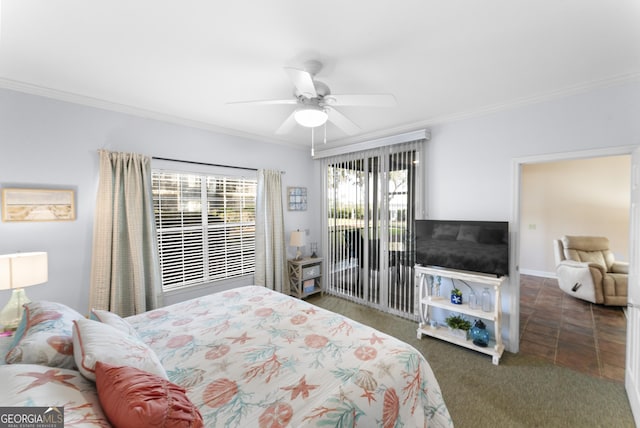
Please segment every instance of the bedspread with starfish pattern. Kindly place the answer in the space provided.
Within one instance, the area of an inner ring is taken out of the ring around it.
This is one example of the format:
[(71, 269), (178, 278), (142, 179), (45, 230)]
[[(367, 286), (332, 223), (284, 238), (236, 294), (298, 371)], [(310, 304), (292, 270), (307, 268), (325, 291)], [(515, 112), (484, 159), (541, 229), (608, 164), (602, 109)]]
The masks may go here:
[(142, 338), (158, 355), (171, 381), (186, 388), (190, 400), (199, 407), (207, 426), (234, 427), (291, 427), (314, 426), (349, 427), (445, 427), (453, 425), (438, 384), (427, 361), (416, 349), (404, 342), (340, 315), (314, 306), (304, 301), (256, 286), (248, 286), (198, 298), (127, 318)]

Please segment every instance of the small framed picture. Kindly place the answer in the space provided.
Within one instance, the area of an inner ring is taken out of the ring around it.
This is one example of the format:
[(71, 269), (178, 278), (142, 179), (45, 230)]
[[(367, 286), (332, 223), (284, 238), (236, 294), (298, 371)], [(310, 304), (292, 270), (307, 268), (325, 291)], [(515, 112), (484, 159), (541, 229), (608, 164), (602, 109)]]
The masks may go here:
[(4, 188), (2, 191), (2, 221), (7, 222), (61, 221), (71, 221), (75, 220), (75, 195), (73, 190), (44, 189), (14, 188)]
[(288, 211), (307, 211), (307, 187), (287, 187), (287, 193)]

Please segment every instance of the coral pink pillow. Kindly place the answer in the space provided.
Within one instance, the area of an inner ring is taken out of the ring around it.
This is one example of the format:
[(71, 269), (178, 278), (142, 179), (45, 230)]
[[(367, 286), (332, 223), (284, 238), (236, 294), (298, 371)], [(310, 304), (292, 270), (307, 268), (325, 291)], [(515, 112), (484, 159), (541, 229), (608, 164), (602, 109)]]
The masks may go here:
[(204, 427), (203, 419), (198, 409), (188, 398), (185, 389), (151, 373), (129, 366), (114, 366), (98, 361), (95, 366), (96, 386), (102, 408), (107, 417), (114, 426), (135, 428), (143, 426), (150, 426), (171, 428), (176, 427)]

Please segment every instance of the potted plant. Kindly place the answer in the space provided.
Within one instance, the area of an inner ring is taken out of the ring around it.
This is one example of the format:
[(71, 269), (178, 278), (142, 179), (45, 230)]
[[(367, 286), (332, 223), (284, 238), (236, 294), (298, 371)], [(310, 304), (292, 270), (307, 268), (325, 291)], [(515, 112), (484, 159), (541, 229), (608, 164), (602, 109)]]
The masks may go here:
[(466, 340), (468, 332), (471, 327), (471, 323), (460, 315), (456, 315), (452, 314), (445, 319), (445, 323), (449, 328), (453, 335), (457, 336)]
[(456, 287), (452, 288), (451, 293), (450, 300), (452, 304), (458, 304), (458, 305), (462, 304), (462, 294), (461, 290)]

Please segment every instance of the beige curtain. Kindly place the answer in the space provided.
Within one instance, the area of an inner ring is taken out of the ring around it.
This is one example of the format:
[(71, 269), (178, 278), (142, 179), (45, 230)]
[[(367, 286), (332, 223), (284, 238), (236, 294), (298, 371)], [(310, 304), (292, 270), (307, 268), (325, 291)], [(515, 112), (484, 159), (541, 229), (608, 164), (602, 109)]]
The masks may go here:
[(286, 283), (287, 279), (286, 270), (286, 251), (285, 247), (282, 190), (281, 175), (280, 171), (264, 170), (258, 170), (256, 205), (256, 248), (255, 283), (285, 294), (289, 294), (289, 288)]
[(100, 171), (98, 193), (95, 213), (90, 298), (91, 308), (109, 310), (123, 316), (129, 316), (150, 310), (162, 305), (161, 286), (153, 208), (150, 157), (137, 154), (99, 151)]

